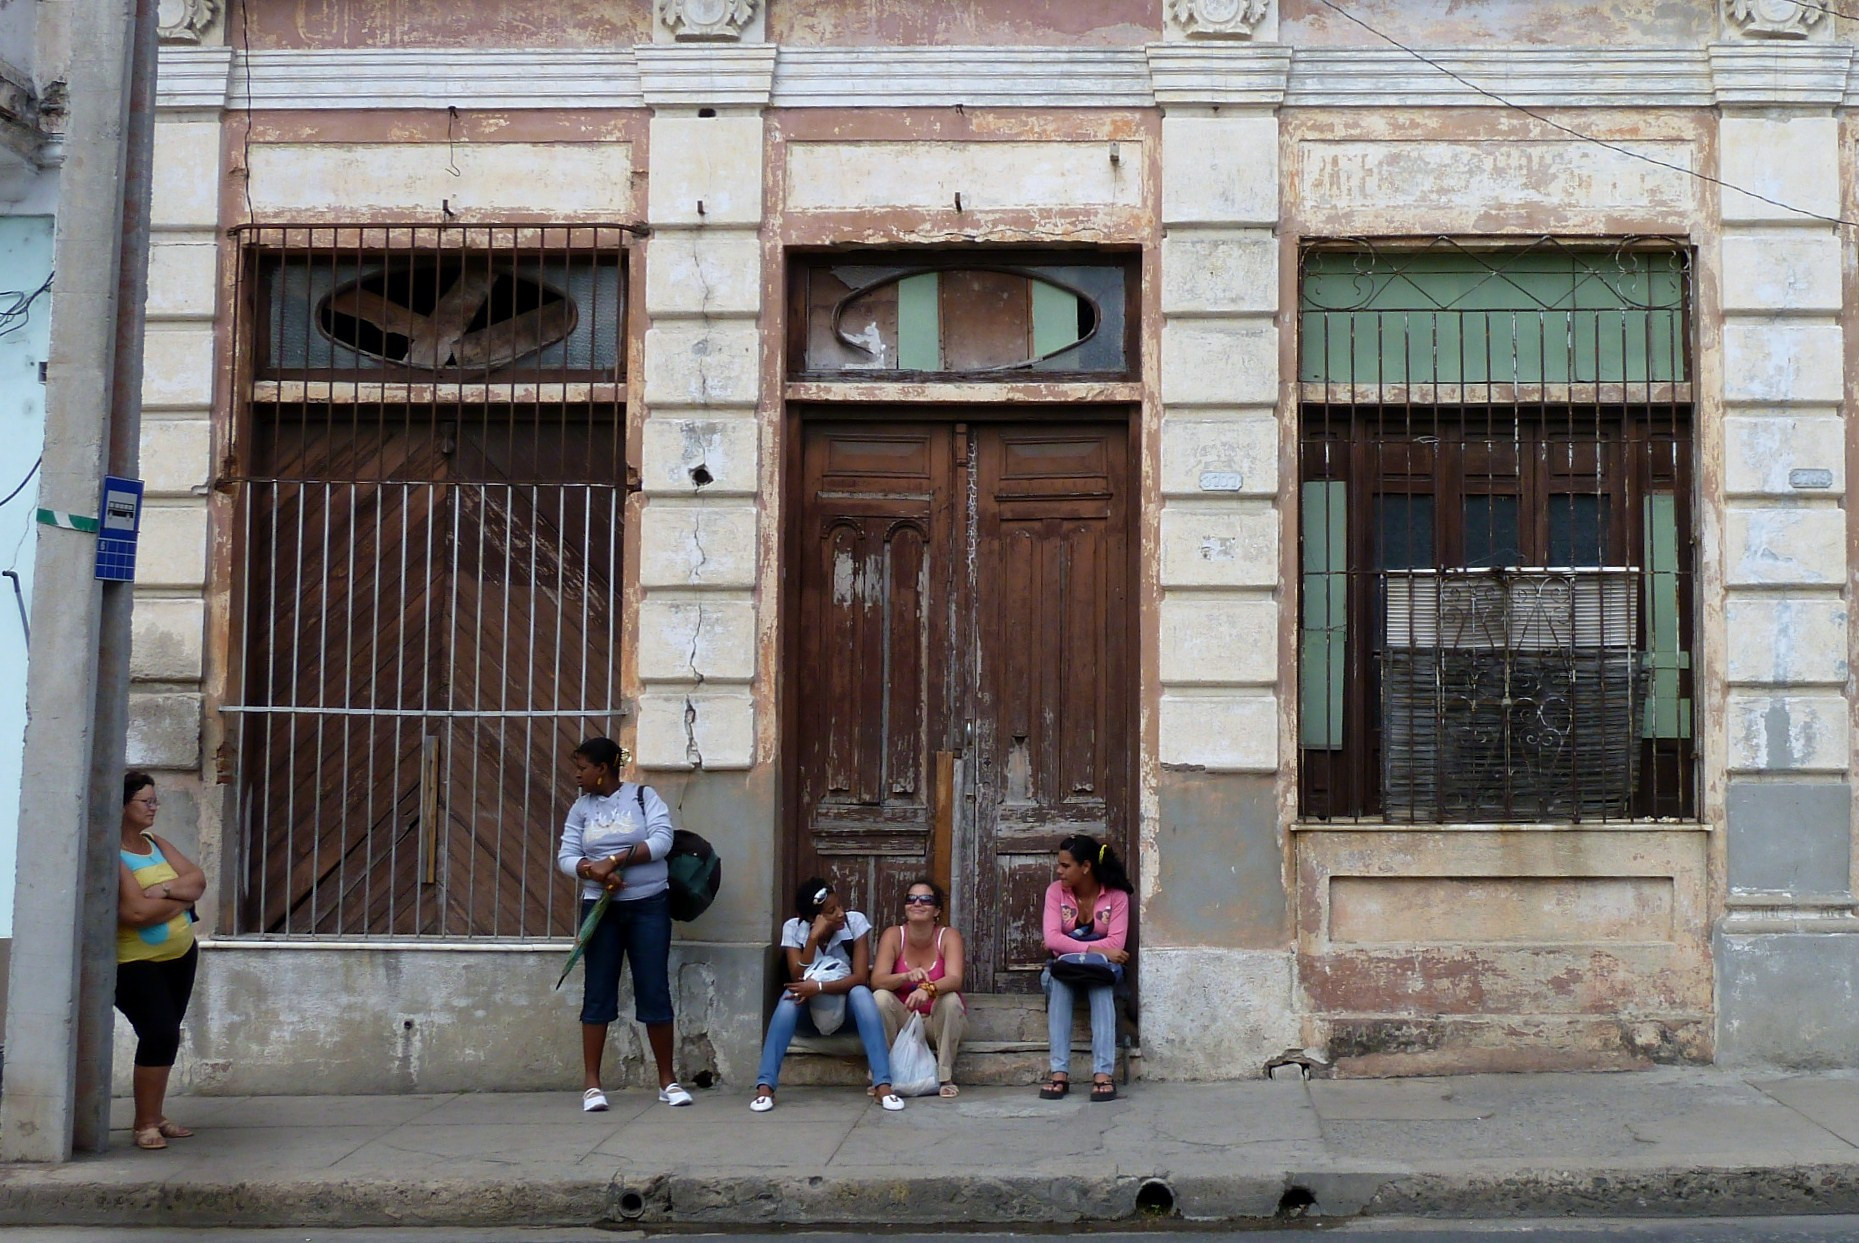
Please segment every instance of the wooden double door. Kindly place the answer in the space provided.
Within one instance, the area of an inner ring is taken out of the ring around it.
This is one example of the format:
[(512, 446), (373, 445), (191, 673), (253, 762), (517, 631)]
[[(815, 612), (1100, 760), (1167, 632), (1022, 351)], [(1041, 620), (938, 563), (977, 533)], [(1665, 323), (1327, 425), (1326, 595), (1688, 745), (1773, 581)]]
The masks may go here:
[(880, 927), (901, 920), (902, 894), (919, 874), (936, 876), (952, 894), (948, 918), (968, 938), (968, 988), (975, 991), (1030, 991), (1044, 962), (1039, 913), (1058, 841), (1076, 832), (1107, 840), (1128, 859), (1134, 765), (1130, 461), (1127, 418), (1095, 420), (935, 421), (804, 419), (789, 557), (797, 577), (789, 643), (791, 881), (824, 874)]

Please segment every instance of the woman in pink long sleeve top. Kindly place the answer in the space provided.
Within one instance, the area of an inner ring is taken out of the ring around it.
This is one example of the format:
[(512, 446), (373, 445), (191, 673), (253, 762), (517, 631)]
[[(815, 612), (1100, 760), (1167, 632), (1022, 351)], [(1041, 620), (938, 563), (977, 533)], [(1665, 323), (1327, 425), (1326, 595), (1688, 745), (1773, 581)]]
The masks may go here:
[[(1085, 835), (1073, 835), (1061, 843), (1055, 864), (1056, 879), (1046, 890), (1042, 920), (1044, 942), (1050, 954), (1097, 954), (1109, 963), (1118, 981), (1129, 958), (1126, 948), (1131, 885), (1121, 861), (1111, 847)], [(1048, 1000), (1049, 1078), (1040, 1091), (1041, 1099), (1062, 1099), (1068, 1092), (1074, 993), (1085, 991), (1091, 1016), (1093, 1078), (1091, 1100), (1115, 1100), (1115, 1008), (1113, 983), (1077, 986), (1054, 978), (1049, 964), (1040, 978)]]

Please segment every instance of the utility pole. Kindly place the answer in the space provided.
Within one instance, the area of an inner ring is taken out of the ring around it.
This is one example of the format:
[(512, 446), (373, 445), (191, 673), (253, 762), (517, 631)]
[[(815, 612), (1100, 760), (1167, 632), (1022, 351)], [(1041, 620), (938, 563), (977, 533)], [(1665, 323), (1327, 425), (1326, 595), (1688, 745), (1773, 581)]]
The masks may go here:
[[(107, 1141), (115, 954), (116, 856), (126, 738), (132, 584), (95, 581), (95, 535), (46, 525), (37, 540), (12, 958), (7, 1008), (5, 1090), (0, 1097), (0, 1159), (64, 1162), (76, 1149), (102, 1151)], [(72, 0), (68, 127), (59, 187), (40, 508), (81, 515), (97, 515), (103, 474), (137, 474), (158, 0)]]

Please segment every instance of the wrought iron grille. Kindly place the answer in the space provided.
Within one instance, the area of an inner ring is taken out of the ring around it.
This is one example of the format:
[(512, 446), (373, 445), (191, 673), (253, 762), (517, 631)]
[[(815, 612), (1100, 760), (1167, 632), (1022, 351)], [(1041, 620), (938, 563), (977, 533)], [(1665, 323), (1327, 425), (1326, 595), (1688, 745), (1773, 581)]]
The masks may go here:
[(1361, 241), (1312, 245), (1301, 255), (1299, 373), (1301, 391), (1300, 798), (1305, 817), (1410, 822), (1555, 822), (1696, 816), (1693, 669), (1690, 262), (1685, 248), (1656, 238), (1577, 246), (1546, 239), (1499, 247), (1440, 240), (1402, 247)]
[(568, 799), (563, 767), (578, 740), (619, 726), (617, 630), (624, 478), (624, 270), (620, 231), (588, 226), (420, 226), (396, 227), (269, 226), (240, 229), (235, 343), (245, 407), (236, 439), (237, 545), (234, 730), (244, 859), (237, 923), (244, 933), (522, 937), (571, 933), (573, 897), (553, 869), (554, 843)]

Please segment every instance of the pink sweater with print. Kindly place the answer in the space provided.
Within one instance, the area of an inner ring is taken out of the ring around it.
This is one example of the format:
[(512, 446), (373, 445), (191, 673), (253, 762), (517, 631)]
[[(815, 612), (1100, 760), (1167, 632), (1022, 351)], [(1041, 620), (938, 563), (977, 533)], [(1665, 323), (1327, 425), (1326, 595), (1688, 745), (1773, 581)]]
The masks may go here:
[(1128, 925), (1129, 895), (1120, 890), (1105, 888), (1096, 897), (1092, 914), (1093, 927), (1100, 935), (1099, 939), (1084, 941), (1070, 935), (1079, 923), (1079, 902), (1071, 890), (1056, 880), (1048, 888), (1045, 895), (1042, 921), (1044, 942), (1052, 954), (1091, 952), (1102, 952), (1108, 949), (1122, 950), (1125, 946)]

